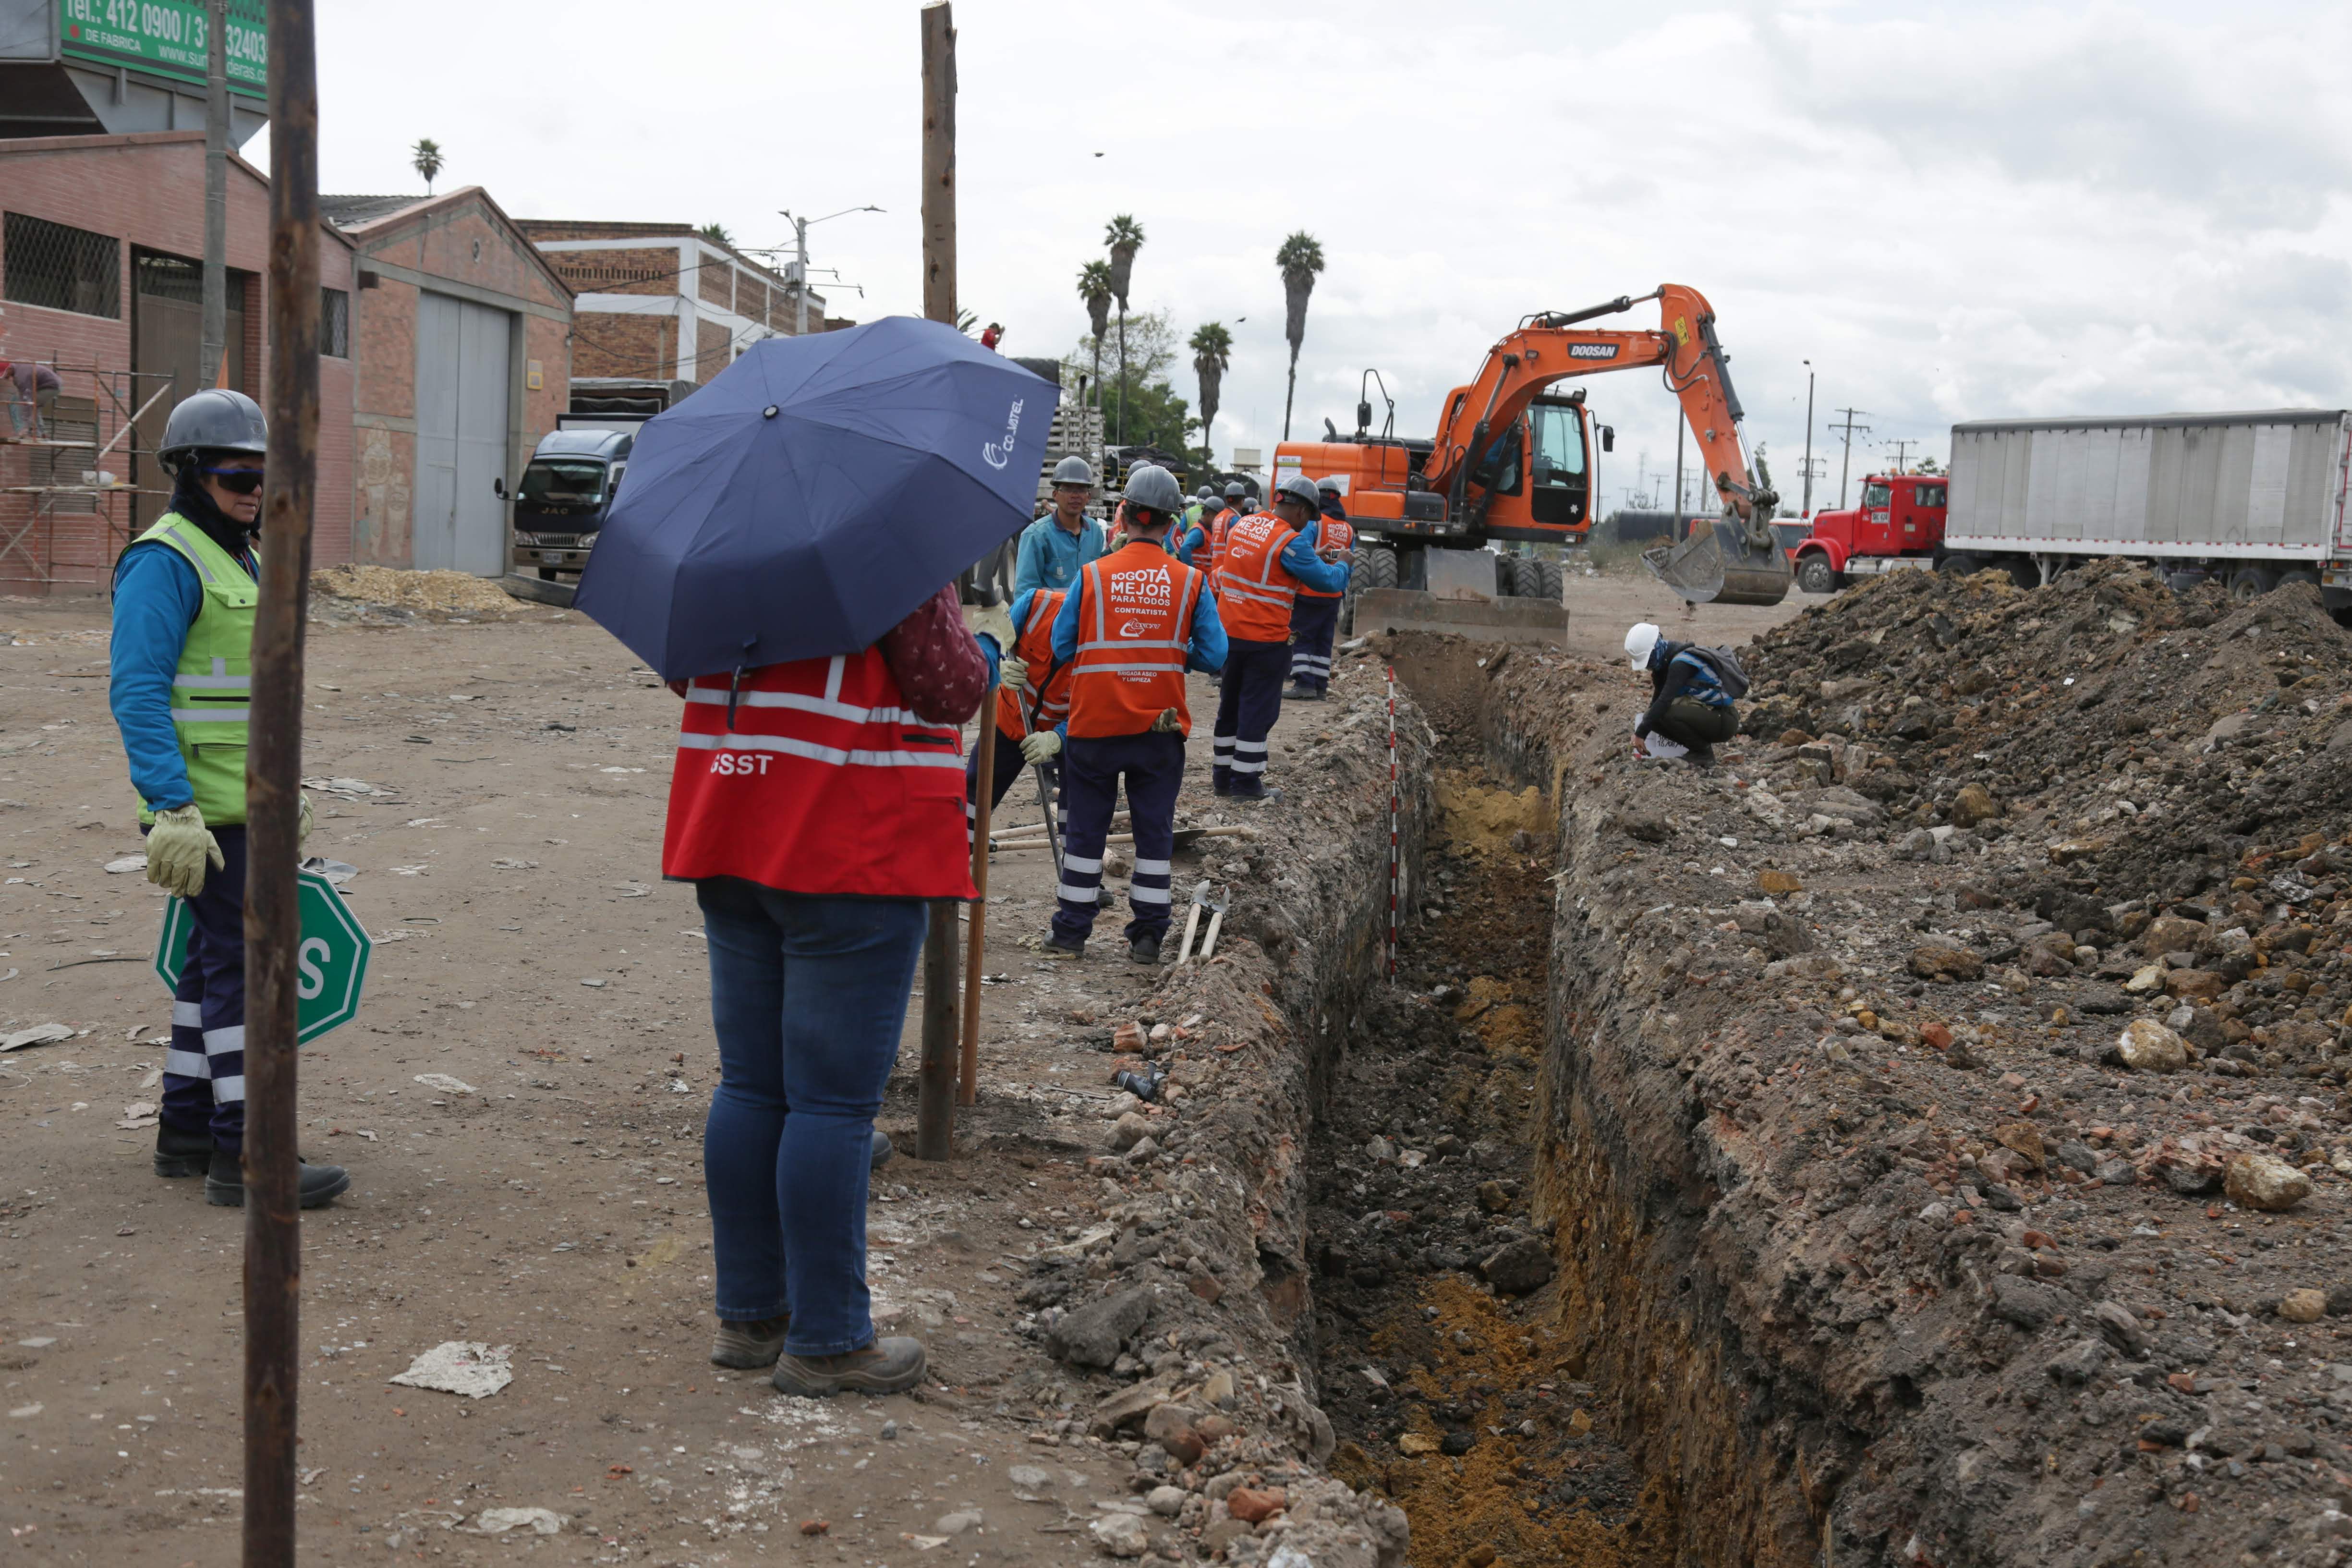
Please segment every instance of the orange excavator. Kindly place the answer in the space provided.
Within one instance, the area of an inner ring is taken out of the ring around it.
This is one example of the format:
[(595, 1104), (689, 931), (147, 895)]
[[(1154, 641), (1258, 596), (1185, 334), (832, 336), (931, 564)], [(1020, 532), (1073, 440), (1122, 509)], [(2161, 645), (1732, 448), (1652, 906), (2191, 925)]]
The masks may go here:
[[(1564, 623), (1557, 563), (1485, 551), (1488, 542), (1575, 544), (1589, 531), (1594, 502), (1594, 436), (1602, 452), (1613, 448), (1613, 429), (1595, 424), (1582, 388), (1554, 396), (1555, 383), (1592, 374), (1658, 366), (1682, 407), (1724, 510), (1714, 525), (1643, 555), (1648, 568), (1689, 602), (1774, 605), (1787, 595), (1791, 571), (1769, 526), (1779, 500), (1761, 465), (1749, 462), (1740, 434), (1742, 416), (1706, 299), (1687, 286), (1667, 284), (1643, 297), (1622, 297), (1580, 310), (1533, 314), (1489, 350), (1475, 379), (1448, 393), (1432, 439), (1396, 437), (1392, 401), (1384, 430), (1373, 434), (1370, 399), (1359, 402), (1357, 432), (1316, 442), (1285, 442), (1276, 449), (1275, 483), (1297, 473), (1338, 482), (1349, 520), (1364, 542), (1359, 556), (1356, 631), (1415, 627), (1547, 638)], [(1607, 330), (1580, 325), (1653, 300), (1661, 305), (1657, 330)], [(1445, 602), (1443, 606), (1413, 602), (1427, 593)]]

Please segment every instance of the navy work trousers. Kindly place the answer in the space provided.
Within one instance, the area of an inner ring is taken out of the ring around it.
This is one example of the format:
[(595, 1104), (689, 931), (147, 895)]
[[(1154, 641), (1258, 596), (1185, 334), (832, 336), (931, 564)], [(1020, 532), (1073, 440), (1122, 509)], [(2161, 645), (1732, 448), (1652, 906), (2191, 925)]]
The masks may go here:
[(219, 869), (207, 866), (205, 884), (194, 899), (186, 900), (191, 929), (186, 961), (174, 993), (171, 1042), (164, 1058), (161, 1123), (184, 1135), (211, 1135), (216, 1149), (240, 1154), (244, 1122), (245, 947), (243, 915), (247, 865), (247, 828), (236, 826), (213, 828), (226, 865)]
[(1213, 781), (1219, 792), (1247, 797), (1261, 794), (1268, 756), (1268, 736), (1280, 713), (1283, 682), (1289, 668), (1289, 643), (1231, 639), (1223, 671), (1223, 680), (1213, 739)]
[(1297, 686), (1320, 693), (1328, 689), (1331, 674), (1333, 647), (1341, 600), (1340, 596), (1319, 596), (1300, 593), (1295, 598), (1291, 626), (1292, 648), (1289, 677)]
[(1063, 754), (1065, 812), (1064, 866), (1052, 927), (1054, 936), (1066, 945), (1085, 942), (1097, 912), (1105, 846), (1123, 778), (1133, 835), (1134, 865), (1129, 895), (1132, 916), (1124, 931), (1129, 942), (1145, 934), (1164, 934), (1171, 922), (1173, 817), (1184, 767), (1184, 736), (1173, 731), (1103, 738), (1068, 737)]
[[(995, 745), (991, 806), (992, 813), (1029, 766), (1022, 752), (1019, 740), (992, 724)], [(965, 807), (968, 846), (976, 829), (979, 756), (977, 744), (967, 760), (965, 785)], [(1046, 765), (1048, 784), (1059, 800), (1058, 764)]]

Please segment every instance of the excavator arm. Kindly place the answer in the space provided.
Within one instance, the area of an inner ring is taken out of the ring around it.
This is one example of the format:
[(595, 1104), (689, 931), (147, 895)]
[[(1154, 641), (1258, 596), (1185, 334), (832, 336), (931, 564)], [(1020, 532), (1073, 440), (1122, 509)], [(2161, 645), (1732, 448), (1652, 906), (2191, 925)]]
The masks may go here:
[[(1622, 297), (1582, 310), (1538, 314), (1490, 349), (1476, 378), (1447, 401), (1423, 471), (1427, 486), (1448, 495), (1448, 512), (1461, 516), (1473, 474), (1498, 433), (1514, 429), (1531, 401), (1551, 383), (1575, 376), (1659, 365), (1681, 404), (1707, 473), (1751, 552), (1772, 549), (1769, 522), (1779, 500), (1747, 458), (1740, 431), (1742, 413), (1715, 329), (1714, 310), (1702, 295), (1686, 286), (1665, 284), (1646, 297)], [(1620, 312), (1653, 298), (1661, 303), (1661, 327), (1655, 331), (1585, 329), (1578, 323)]]

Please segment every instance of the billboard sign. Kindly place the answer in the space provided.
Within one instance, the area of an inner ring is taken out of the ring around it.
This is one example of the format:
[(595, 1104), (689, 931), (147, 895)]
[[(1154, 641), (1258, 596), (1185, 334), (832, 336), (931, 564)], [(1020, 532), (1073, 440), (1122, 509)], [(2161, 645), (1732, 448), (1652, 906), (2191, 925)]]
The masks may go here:
[[(200, 85), (204, 83), (207, 66), (209, 8), (202, 0), (58, 0), (59, 14), (58, 46), (63, 57), (112, 67), (121, 66)], [(230, 90), (257, 98), (266, 96), (268, 51), (266, 7), (261, 0), (229, 0), (227, 6), (226, 66)]]

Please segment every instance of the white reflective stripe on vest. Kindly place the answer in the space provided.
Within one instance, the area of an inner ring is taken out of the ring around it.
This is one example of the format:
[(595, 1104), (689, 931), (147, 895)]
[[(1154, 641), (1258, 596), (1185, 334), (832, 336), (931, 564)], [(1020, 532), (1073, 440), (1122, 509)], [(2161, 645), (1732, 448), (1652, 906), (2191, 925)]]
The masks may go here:
[(1156, 676), (1181, 672), (1181, 663), (1164, 664), (1130, 664), (1110, 665), (1099, 664), (1076, 668), (1073, 676), (1137, 674)]
[(184, 557), (190, 560), (199, 572), (204, 581), (208, 584), (218, 580), (203, 558), (202, 552), (193, 546), (176, 525), (165, 529), (164, 533), (181, 546)]
[[(909, 710), (895, 708), (860, 708), (839, 701), (835, 697), (771, 691), (740, 690), (734, 696), (738, 707), (797, 710), (855, 723), (891, 723), (921, 724), (927, 722)], [(726, 707), (730, 698), (726, 688), (688, 687), (687, 701)], [(837, 693), (838, 682), (831, 683), (830, 689)]]
[(1118, 651), (1163, 649), (1183, 652), (1188, 645), (1181, 641), (1152, 639), (1112, 639), (1082, 643), (1075, 649), (1077, 654), (1106, 649)]
[(936, 753), (836, 748), (793, 737), (762, 735), (738, 731), (718, 734), (709, 734), (688, 731), (679, 735), (680, 749), (775, 752), (835, 765), (883, 767), (943, 767), (962, 770), (964, 759), (950, 751)]
[(1285, 605), (1290, 603), (1290, 595), (1286, 592), (1265, 589), (1247, 585), (1244, 581), (1227, 577), (1223, 583), (1224, 592), (1229, 597), (1277, 605)]

